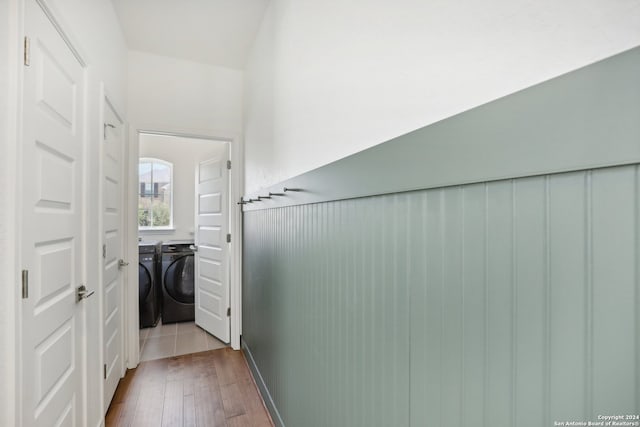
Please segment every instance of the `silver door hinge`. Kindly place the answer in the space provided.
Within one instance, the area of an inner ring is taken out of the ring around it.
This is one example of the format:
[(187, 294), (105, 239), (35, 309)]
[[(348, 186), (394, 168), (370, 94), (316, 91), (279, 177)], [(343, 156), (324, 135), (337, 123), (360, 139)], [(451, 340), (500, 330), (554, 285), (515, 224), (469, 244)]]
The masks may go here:
[(108, 123), (104, 123), (103, 125), (103, 129), (104, 139), (108, 138), (107, 137), (107, 128), (110, 128), (115, 129), (116, 127), (115, 125)]
[(28, 296), (29, 287), (28, 282), (28, 270), (22, 270), (22, 298), (27, 300)]
[(231, 160), (227, 160), (227, 169), (230, 170), (231, 168)]
[(230, 306), (227, 310), (227, 317), (230, 317), (231, 313), (231, 309)]
[(30, 38), (25, 36), (24, 39), (24, 56), (23, 60), (25, 66), (30, 66)]
[(102, 249), (102, 257), (105, 258), (106, 258), (107, 252), (107, 248), (106, 244), (103, 244)]
[(231, 241), (231, 234), (227, 234), (226, 239), (227, 243), (230, 243)]
[(108, 365), (104, 364), (103, 369), (103, 376), (105, 380), (107, 377), (107, 366)]

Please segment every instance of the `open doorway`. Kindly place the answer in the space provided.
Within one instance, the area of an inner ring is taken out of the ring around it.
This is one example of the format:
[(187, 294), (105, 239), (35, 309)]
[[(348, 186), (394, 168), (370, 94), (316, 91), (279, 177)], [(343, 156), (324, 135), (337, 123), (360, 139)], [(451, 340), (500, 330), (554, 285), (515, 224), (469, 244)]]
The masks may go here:
[(143, 361), (221, 348), (231, 343), (231, 318), (232, 256), (230, 239), (232, 224), (230, 162), (230, 142), (219, 139), (140, 131), (138, 135), (139, 155), (137, 170), (137, 220), (139, 258), (138, 273), (138, 312), (139, 360)]

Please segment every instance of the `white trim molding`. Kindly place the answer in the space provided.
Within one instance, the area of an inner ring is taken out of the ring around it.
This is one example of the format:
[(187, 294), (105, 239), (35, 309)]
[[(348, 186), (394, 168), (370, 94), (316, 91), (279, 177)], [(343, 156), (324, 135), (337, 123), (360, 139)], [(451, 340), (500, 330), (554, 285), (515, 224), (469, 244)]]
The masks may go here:
[[(243, 140), (240, 134), (231, 132), (166, 127), (162, 124), (146, 123), (129, 123), (129, 157), (130, 161), (128, 179), (126, 186), (129, 190), (128, 227), (126, 239), (129, 250), (129, 261), (131, 265), (137, 265), (137, 245), (138, 241), (137, 214), (137, 190), (135, 184), (138, 179), (137, 163), (139, 158), (139, 134), (147, 134), (211, 140), (229, 143), (229, 159), (231, 160), (229, 205), (230, 231), (232, 238), (230, 252), (230, 296), (231, 316), (230, 323), (231, 347), (235, 350), (240, 350), (240, 345), (242, 310), (241, 290), (242, 284), (242, 213), (236, 204), (243, 192), (244, 181)], [(138, 293), (134, 286), (130, 286), (126, 309), (129, 315), (127, 327), (128, 345), (128, 361), (127, 365), (130, 370), (138, 365), (140, 358), (139, 350), (138, 305)], [(129, 283), (137, 283), (137, 269), (129, 269)], [(143, 233), (154, 230), (142, 230)]]

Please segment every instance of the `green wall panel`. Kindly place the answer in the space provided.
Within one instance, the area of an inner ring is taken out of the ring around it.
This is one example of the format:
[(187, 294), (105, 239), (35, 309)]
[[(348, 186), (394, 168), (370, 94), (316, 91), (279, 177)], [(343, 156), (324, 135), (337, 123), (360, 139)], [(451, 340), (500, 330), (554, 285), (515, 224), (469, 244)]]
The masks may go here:
[[(287, 426), (362, 426), (407, 424), (409, 401), (409, 324), (406, 238), (410, 225), (399, 219), (407, 216), (406, 198), (390, 196), (381, 203), (377, 198), (270, 210), (245, 216), (245, 263), (245, 271), (243, 336)], [(383, 263), (374, 262), (381, 259), (388, 260)]]
[(598, 414), (640, 413), (640, 168), (636, 165), (623, 166), (498, 181), (388, 195), (252, 211), (244, 214), (243, 342), (250, 353), (260, 384), (273, 400), (273, 417), (287, 427), (432, 426), (535, 427), (553, 425), (554, 420), (594, 420)]

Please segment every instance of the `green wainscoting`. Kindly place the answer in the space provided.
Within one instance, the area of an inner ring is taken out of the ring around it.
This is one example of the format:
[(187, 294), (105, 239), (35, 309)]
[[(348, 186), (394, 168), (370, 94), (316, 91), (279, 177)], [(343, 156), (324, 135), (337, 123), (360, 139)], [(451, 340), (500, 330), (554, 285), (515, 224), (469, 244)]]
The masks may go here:
[(639, 413), (639, 360), (640, 168), (634, 165), (446, 188), (248, 212), (244, 219), (244, 237), (243, 340), (273, 402), (272, 414), (288, 427), (457, 426), (511, 427), (548, 427), (556, 420), (595, 420), (598, 414)]

